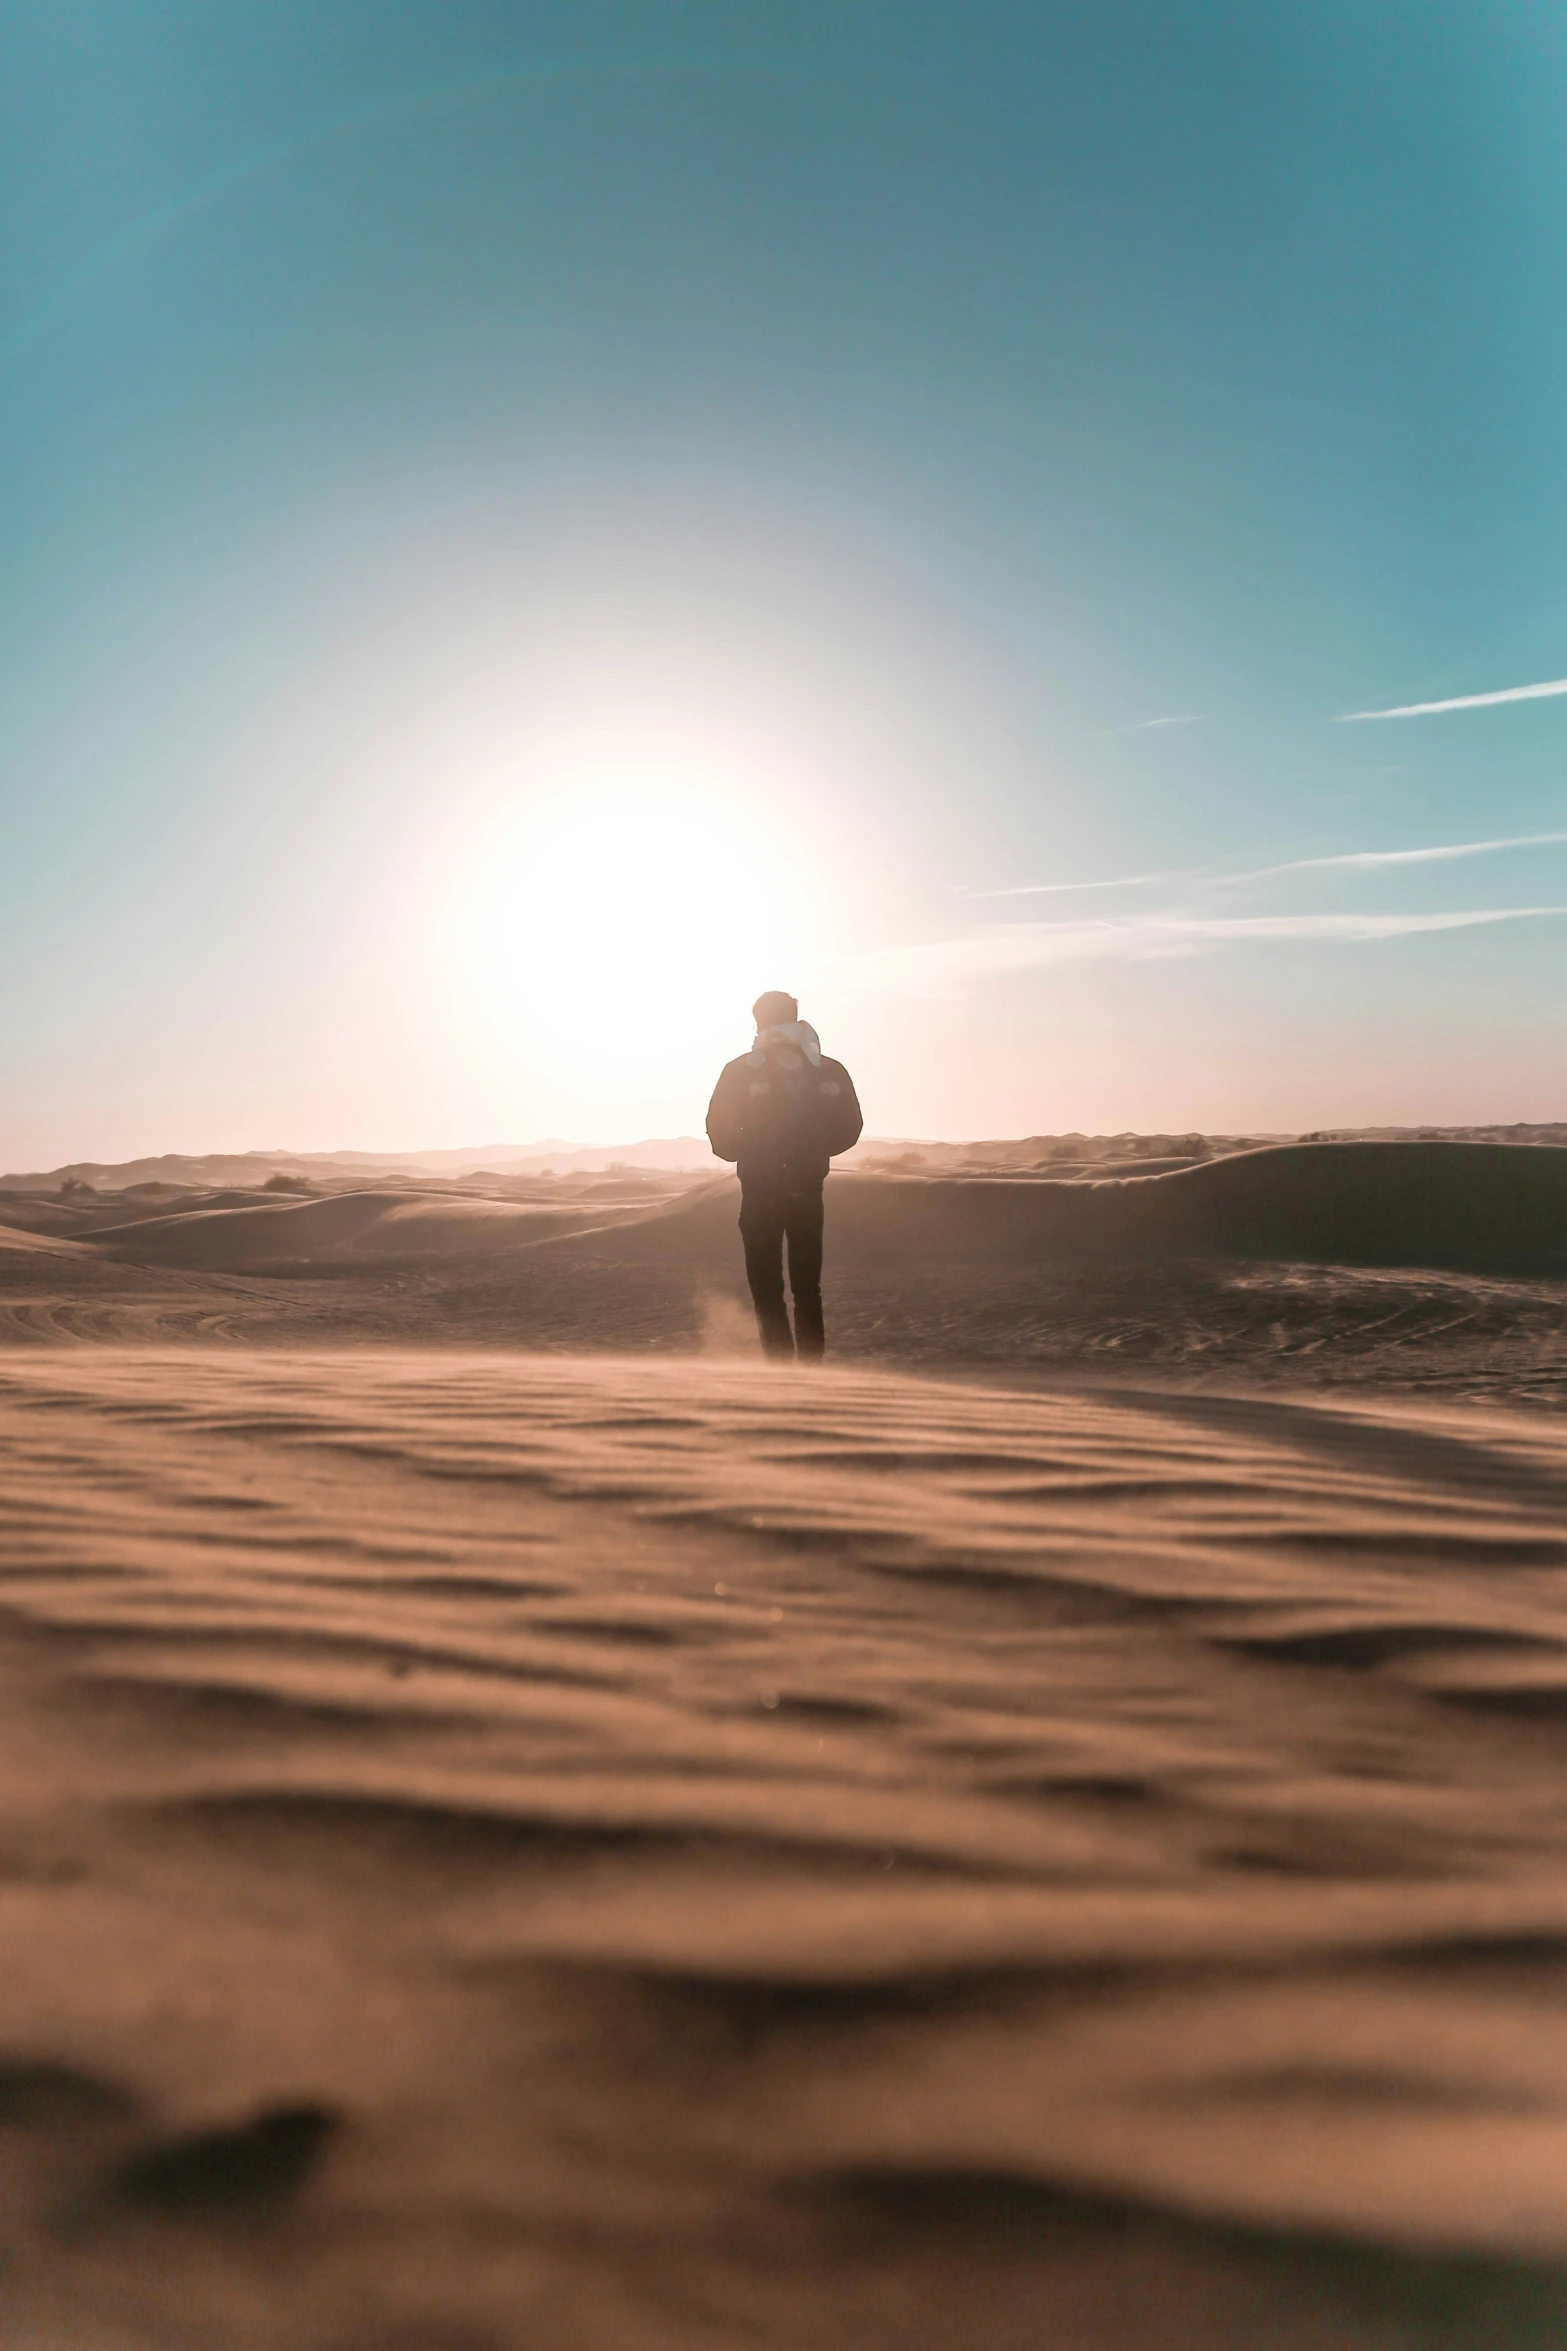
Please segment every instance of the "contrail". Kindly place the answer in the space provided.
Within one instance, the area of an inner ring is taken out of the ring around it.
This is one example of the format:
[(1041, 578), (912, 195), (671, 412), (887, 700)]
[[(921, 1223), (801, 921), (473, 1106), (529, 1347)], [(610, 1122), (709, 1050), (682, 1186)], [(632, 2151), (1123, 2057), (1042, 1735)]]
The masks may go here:
[(1567, 695), (1567, 679), (1553, 681), (1469, 696), (1378, 710), (1367, 710), (1339, 715), (1338, 723), (1397, 719)]

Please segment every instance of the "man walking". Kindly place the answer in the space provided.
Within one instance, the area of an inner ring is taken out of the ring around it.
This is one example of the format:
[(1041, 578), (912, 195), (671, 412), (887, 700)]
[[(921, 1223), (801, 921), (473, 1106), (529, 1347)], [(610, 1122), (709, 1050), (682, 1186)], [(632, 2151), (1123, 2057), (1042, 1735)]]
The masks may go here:
[[(716, 1157), (737, 1163), (742, 1190), (740, 1229), (762, 1347), (767, 1355), (820, 1361), (824, 1348), (821, 1284), (824, 1182), (831, 1157), (850, 1148), (860, 1137), (863, 1120), (853, 1084), (843, 1064), (823, 1057), (815, 1029), (799, 1020), (797, 1001), (779, 990), (762, 995), (752, 1009), (757, 1031), (753, 1050), (726, 1065), (717, 1082), (707, 1116), (707, 1134)], [(785, 1302), (782, 1254), (786, 1240), (794, 1314), (793, 1330)]]

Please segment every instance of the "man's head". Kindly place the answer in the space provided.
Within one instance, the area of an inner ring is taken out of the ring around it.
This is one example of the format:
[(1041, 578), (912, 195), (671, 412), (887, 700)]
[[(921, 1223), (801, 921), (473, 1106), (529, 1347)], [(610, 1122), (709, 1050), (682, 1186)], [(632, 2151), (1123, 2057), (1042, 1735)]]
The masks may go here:
[(782, 991), (768, 991), (759, 997), (753, 1006), (753, 1015), (758, 1031), (771, 1027), (792, 1023), (798, 1019), (798, 1003), (794, 997)]

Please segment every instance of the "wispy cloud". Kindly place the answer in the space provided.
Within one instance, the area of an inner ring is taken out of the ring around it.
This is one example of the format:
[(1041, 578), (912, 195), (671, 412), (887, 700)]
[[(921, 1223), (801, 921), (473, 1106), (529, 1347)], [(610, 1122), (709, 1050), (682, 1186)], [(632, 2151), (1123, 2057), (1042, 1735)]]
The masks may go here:
[(1339, 724), (1405, 718), (1567, 695), (1567, 679), (1563, 679), (1468, 696), (1404, 706), (1339, 714)]
[(1200, 723), (1200, 714), (1168, 714), (1154, 717), (1142, 722), (1136, 722), (1117, 731), (1145, 731), (1164, 728), (1185, 726)]
[(1011, 886), (989, 891), (975, 891), (967, 894), (988, 899), (1122, 889), (1164, 882), (1190, 881), (1196, 877), (1189, 871), (1168, 870), (1145, 874), (1081, 882), (1060, 882), (1045, 884)]
[(1297, 860), (1214, 878), (1235, 884), (1298, 871), (1334, 869), (1346, 870), (1371, 869), (1450, 861), (1527, 847), (1567, 843), (1567, 830), (1529, 835), (1401, 850), (1352, 852)]
[(1147, 886), (1154, 883), (1201, 880), (1214, 886), (1230, 886), (1296, 872), (1336, 869), (1350, 871), (1444, 862), (1529, 847), (1567, 843), (1567, 831), (1551, 831), (1531, 835), (1395, 850), (1350, 852), (1293, 860), (1233, 873), (1194, 874), (1190, 870), (1158, 872), (1097, 881), (1014, 886), (973, 895), (991, 899)]
[(870, 952), (838, 960), (822, 974), (828, 986), (847, 994), (938, 997), (952, 993), (965, 982), (1092, 960), (1152, 960), (1193, 957), (1243, 942), (1288, 943), (1311, 941), (1353, 944), (1525, 919), (1567, 915), (1567, 904), (1512, 908), (1452, 910), (1438, 913), (1325, 913), (1224, 917), (1161, 915), (1107, 920), (1000, 924), (958, 938)]

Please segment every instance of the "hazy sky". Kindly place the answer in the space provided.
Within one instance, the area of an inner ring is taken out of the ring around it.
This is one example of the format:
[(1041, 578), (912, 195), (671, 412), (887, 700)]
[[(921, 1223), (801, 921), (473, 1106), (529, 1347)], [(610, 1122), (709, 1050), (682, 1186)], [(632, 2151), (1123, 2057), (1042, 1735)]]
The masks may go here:
[(1567, 13), (1517, 0), (262, 0), (0, 0), (0, 1004), (0, 1167), (245, 1145), (392, 1147), (691, 1130), (758, 987), (789, 985), (858, 1078), (873, 1132), (944, 1134), (1567, 1118), (1567, 691), (1506, 698), (1567, 674)]

